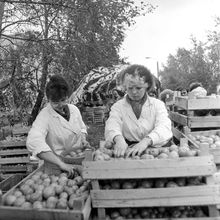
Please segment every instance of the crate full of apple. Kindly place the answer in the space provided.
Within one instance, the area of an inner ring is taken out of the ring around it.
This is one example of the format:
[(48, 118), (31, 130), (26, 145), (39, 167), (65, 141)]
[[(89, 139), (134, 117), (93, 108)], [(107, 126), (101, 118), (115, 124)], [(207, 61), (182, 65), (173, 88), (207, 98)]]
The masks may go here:
[[(36, 170), (35, 172), (31, 174), (10, 190), (5, 194), (3, 195), (0, 208), (0, 219), (7, 215), (13, 219), (17, 213), (26, 212), (27, 219), (32, 219), (34, 214), (38, 215), (40, 219), (53, 219), (53, 216), (57, 216), (62, 215), (64, 219), (72, 219), (72, 216), (77, 215), (83, 217), (84, 213), (82, 212), (86, 205), (89, 213), (90, 209), (89, 195), (90, 181), (83, 179), (79, 172), (75, 171), (74, 176), (69, 178), (66, 173), (61, 173), (58, 175), (50, 175), (46, 173), (42, 166), (41, 169)], [(10, 210), (15, 210), (14, 215)], [(33, 213), (30, 215), (28, 214)]]
[(174, 144), (170, 145), (172, 146), (167, 147), (153, 148), (155, 147), (147, 148), (139, 157), (138, 155), (132, 156), (127, 157), (125, 152), (125, 157), (115, 158), (113, 146), (109, 147), (110, 148), (102, 147), (101, 147), (94, 152), (94, 159), (95, 161), (102, 160), (100, 161), (105, 160), (126, 159), (144, 159), (142, 160), (151, 159), (168, 159), (184, 157), (191, 157), (198, 156), (200, 151), (196, 148), (189, 146), (186, 142), (184, 145), (178, 146)]

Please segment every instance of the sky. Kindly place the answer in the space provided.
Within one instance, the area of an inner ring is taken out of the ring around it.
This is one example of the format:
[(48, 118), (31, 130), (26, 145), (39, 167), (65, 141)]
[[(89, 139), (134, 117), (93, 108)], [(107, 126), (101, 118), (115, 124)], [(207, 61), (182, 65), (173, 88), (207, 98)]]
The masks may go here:
[(126, 37), (120, 51), (120, 57), (127, 57), (127, 61), (133, 64), (141, 64), (147, 66), (156, 76), (157, 70), (157, 63), (161, 71), (164, 63), (165, 65), (169, 54), (176, 55), (177, 49), (182, 47), (188, 49), (193, 48), (190, 40), (191, 36), (195, 37), (198, 40), (205, 42), (207, 38), (208, 31), (214, 30), (215, 20), (216, 16), (220, 17), (220, 0), (148, 0), (148, 2), (158, 7), (151, 13), (136, 19), (136, 25), (135, 25), (126, 30)]

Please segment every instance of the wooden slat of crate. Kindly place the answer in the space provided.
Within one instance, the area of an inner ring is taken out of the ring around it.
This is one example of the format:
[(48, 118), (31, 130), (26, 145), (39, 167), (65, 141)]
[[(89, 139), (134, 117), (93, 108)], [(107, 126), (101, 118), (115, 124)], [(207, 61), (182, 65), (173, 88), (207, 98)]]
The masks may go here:
[(2, 166), (0, 167), (0, 171), (3, 173), (12, 173), (23, 172), (27, 172), (28, 170), (28, 165), (24, 164), (26, 165), (19, 165), (15, 164), (17, 165), (12, 166), (14, 165), (8, 166)]
[(202, 116), (200, 117), (188, 117), (188, 127), (193, 128), (210, 127), (220, 127), (220, 116), (206, 116), (202, 117)]
[(21, 140), (23, 141), (15, 141), (17, 142), (13, 141), (6, 141), (8, 142), (4, 141), (0, 141), (0, 148), (7, 147), (15, 147), (26, 146), (26, 140)]
[(172, 130), (173, 136), (179, 140), (181, 140), (179, 139), (183, 137), (183, 133), (176, 128), (174, 127), (172, 127)]
[(213, 130), (199, 131), (194, 131), (189, 133), (194, 136), (199, 135), (209, 136), (215, 134), (213, 135), (220, 134), (220, 129), (215, 129)]
[(93, 207), (100, 208), (123, 207), (153, 207), (184, 206), (192, 206), (215, 205), (220, 204), (220, 197), (219, 186), (215, 185), (204, 185), (202, 186), (190, 186), (184, 187), (164, 188), (140, 189), (118, 190), (92, 190), (91, 195)]
[(29, 157), (13, 157), (9, 158), (1, 158), (0, 160), (0, 164), (16, 164), (23, 163), (27, 163), (31, 160), (30, 159)]
[(65, 210), (57, 209), (59, 210), (45, 209), (38, 210), (34, 209), (23, 209), (21, 208), (1, 206), (0, 209), (0, 219), (15, 220), (41, 220), (59, 220), (63, 219), (68, 220), (86, 220), (83, 215), (83, 209), (82, 211), (76, 210), (71, 211), (69, 210)]
[(0, 150), (0, 156), (5, 156), (14, 155), (29, 154), (29, 151), (26, 149), (14, 149), (16, 150), (12, 149), (14, 150)]
[(202, 116), (194, 117), (183, 115), (179, 113), (175, 112), (170, 112), (169, 115), (171, 120), (179, 124), (184, 126), (188, 126), (190, 128), (194, 128), (211, 127), (220, 127), (220, 116)]
[(216, 164), (220, 164), (220, 149), (210, 149), (210, 153), (214, 156), (214, 161)]
[(13, 219), (20, 220), (59, 220), (63, 219), (68, 220), (89, 220), (91, 209), (91, 200), (90, 196), (88, 197), (84, 203), (79, 203), (84, 206), (77, 206), (77, 209), (73, 210), (50, 209), (43, 209), (39, 210), (33, 209), (24, 209), (17, 207), (3, 206), (4, 200), (6, 196), (10, 194), (18, 187), (23, 183), (29, 179), (36, 173), (39, 171), (44, 171), (44, 165), (43, 165), (37, 169), (9, 190), (8, 192), (4, 194), (2, 198), (0, 198), (0, 219), (15, 220)]
[(220, 99), (216, 98), (212, 98), (206, 99), (207, 98), (201, 99), (188, 99), (188, 97), (176, 97), (175, 100), (175, 105), (184, 109), (189, 110), (195, 110), (208, 109), (206, 110), (215, 109), (220, 109)]
[(176, 112), (170, 112), (169, 115), (170, 119), (175, 122), (184, 126), (188, 125), (188, 117), (184, 115), (180, 114)]
[(25, 176), (24, 174), (14, 174), (12, 175), (0, 183), (0, 189), (1, 189), (3, 193), (7, 191), (20, 182)]
[[(186, 217), (188, 218), (154, 218), (154, 220), (220, 220), (220, 217), (188, 217), (190, 218)], [(152, 220), (152, 218), (144, 218), (144, 219), (145, 220)], [(143, 220), (143, 219), (136, 219), (136, 217), (135, 220)], [(134, 220), (134, 219), (130, 219), (130, 220)]]
[(20, 136), (27, 135), (30, 129), (30, 127), (20, 127), (22, 128), (13, 129), (12, 132), (13, 136)]
[(83, 161), (83, 167), (84, 165), (83, 174), (84, 179), (128, 179), (132, 177), (133, 179), (137, 178), (160, 178), (167, 177), (194, 176), (205, 176), (212, 175), (216, 170), (216, 168), (212, 158), (212, 156), (203, 156), (199, 157), (192, 157), (172, 159), (148, 160), (127, 160), (97, 161)]

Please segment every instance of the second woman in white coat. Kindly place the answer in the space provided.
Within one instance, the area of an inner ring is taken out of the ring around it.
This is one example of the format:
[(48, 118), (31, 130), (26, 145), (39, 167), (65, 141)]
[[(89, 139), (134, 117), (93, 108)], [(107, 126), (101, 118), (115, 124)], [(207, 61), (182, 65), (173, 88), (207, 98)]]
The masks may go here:
[[(156, 147), (158, 146), (162, 146), (168, 142), (172, 138), (171, 123), (166, 108), (163, 102), (158, 99), (149, 96), (148, 91), (153, 87), (153, 78), (151, 73), (146, 67), (139, 65), (131, 65), (121, 72), (121, 82), (126, 92), (124, 98), (118, 101), (111, 107), (110, 116), (106, 122), (105, 131), (105, 140), (114, 144), (114, 153), (116, 157), (124, 156), (127, 152), (127, 156), (132, 155), (140, 155), (147, 147), (152, 146)], [(132, 147), (128, 148), (130, 144)]]

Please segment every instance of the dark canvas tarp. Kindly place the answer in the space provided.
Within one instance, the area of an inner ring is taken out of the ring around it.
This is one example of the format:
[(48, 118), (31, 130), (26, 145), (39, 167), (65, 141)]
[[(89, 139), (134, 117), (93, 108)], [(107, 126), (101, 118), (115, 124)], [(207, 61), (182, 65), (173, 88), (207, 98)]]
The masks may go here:
[[(103, 92), (107, 94), (113, 89), (116, 88), (121, 91), (121, 89), (117, 82), (117, 77), (118, 75), (121, 71), (122, 70), (128, 66), (129, 65), (115, 65), (117, 66), (109, 67), (100, 67), (89, 72), (82, 80), (79, 86), (73, 93), (70, 98), (71, 103), (77, 104), (75, 103), (77, 103), (83, 99), (83, 94), (87, 92), (91, 93), (98, 92)], [(160, 83), (158, 79), (154, 76), (155, 82), (155, 90), (158, 92), (157, 90), (160, 89)]]

